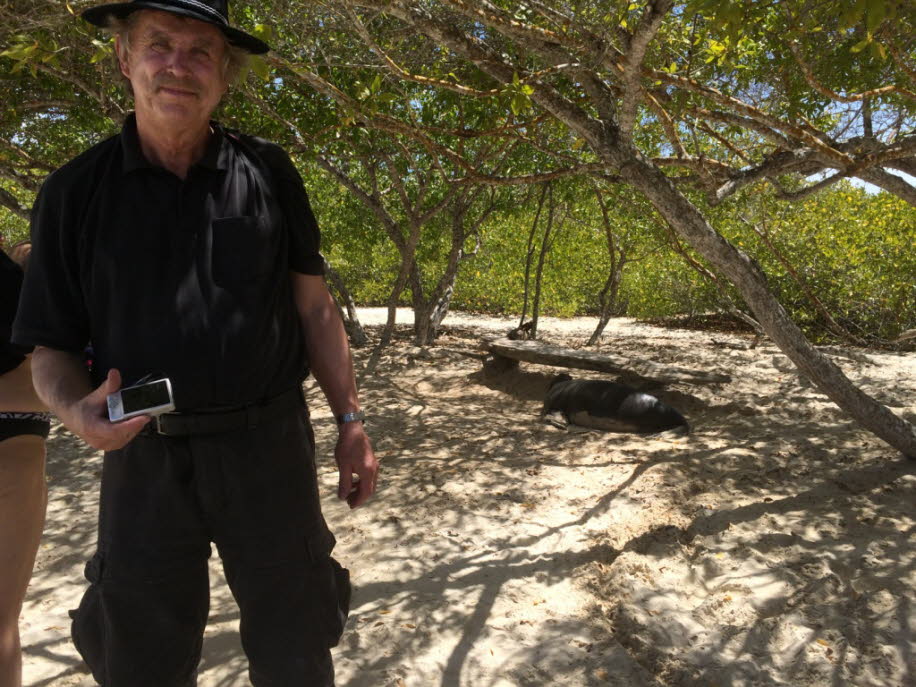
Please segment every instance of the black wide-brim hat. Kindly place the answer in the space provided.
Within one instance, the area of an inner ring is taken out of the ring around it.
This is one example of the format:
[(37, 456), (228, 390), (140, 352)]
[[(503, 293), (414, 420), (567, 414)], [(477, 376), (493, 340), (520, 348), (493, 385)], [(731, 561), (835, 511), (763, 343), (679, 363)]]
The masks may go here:
[(228, 19), (228, 0), (132, 0), (127, 2), (107, 4), (85, 10), (81, 15), (87, 22), (100, 27), (107, 27), (111, 16), (123, 19), (133, 12), (144, 9), (159, 10), (191, 18), (214, 25), (222, 31), (230, 44), (241, 48), (253, 54), (263, 54), (270, 50), (269, 46), (261, 40), (243, 31), (230, 27)]

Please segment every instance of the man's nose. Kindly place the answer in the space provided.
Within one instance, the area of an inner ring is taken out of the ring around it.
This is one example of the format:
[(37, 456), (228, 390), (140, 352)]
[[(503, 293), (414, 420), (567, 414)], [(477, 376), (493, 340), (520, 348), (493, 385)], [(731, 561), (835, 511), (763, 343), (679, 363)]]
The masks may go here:
[(191, 57), (190, 51), (176, 49), (169, 52), (166, 68), (172, 73), (179, 76), (191, 73), (190, 65)]

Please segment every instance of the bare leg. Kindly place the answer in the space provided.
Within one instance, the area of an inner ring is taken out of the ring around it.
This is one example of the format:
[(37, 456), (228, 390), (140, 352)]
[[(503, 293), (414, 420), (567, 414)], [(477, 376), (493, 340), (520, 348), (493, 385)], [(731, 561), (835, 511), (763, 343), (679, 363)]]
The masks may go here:
[(21, 653), (18, 623), (23, 601), (32, 571), (43, 527), (47, 501), (47, 491), (45, 477), (45, 441), (38, 436), (22, 435), (0, 441), (0, 687), (21, 687)]

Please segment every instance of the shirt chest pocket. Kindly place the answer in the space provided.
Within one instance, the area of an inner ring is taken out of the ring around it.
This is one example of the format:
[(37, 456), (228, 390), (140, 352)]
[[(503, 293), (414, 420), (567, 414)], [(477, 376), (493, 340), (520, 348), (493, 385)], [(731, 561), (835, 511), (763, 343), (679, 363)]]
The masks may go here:
[(263, 220), (255, 216), (238, 216), (214, 219), (211, 224), (212, 247), (211, 256), (212, 277), (215, 284), (227, 288), (236, 288), (257, 279), (269, 271), (275, 248), (271, 233)]

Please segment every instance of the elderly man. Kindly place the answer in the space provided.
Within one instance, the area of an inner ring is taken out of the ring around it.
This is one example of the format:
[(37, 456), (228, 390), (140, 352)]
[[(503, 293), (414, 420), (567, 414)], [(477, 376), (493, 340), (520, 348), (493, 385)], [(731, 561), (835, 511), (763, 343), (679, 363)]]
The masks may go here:
[[(378, 465), (363, 426), (345, 331), (323, 280), (318, 231), (299, 174), (281, 148), (256, 138), (225, 131), (209, 118), (226, 90), (234, 54), (266, 52), (265, 43), (228, 25), (226, 3), (218, 0), (136, 0), (87, 10), (86, 21), (114, 29), (120, 69), (131, 85), (136, 110), (117, 135), (95, 146), (48, 177), (33, 210), (33, 254), (13, 335), (17, 343), (36, 346), (33, 365), (37, 393), (70, 429), (94, 448), (104, 449), (97, 550), (85, 569), (90, 586), (73, 618), (73, 640), (100, 684), (115, 687), (194, 685), (208, 611), (207, 559), (215, 542), (241, 615), (241, 636), (254, 686), (334, 685), (330, 650), (341, 634), (349, 600), (348, 574), (329, 556), (334, 543), (320, 510), (312, 433), (300, 386), (310, 369), (338, 421), (339, 496), (356, 508), (374, 493)], [(110, 423), (105, 397), (148, 376), (170, 378), (176, 411)], [(81, 353), (90, 341), (94, 352), (92, 375), (87, 375)]]

